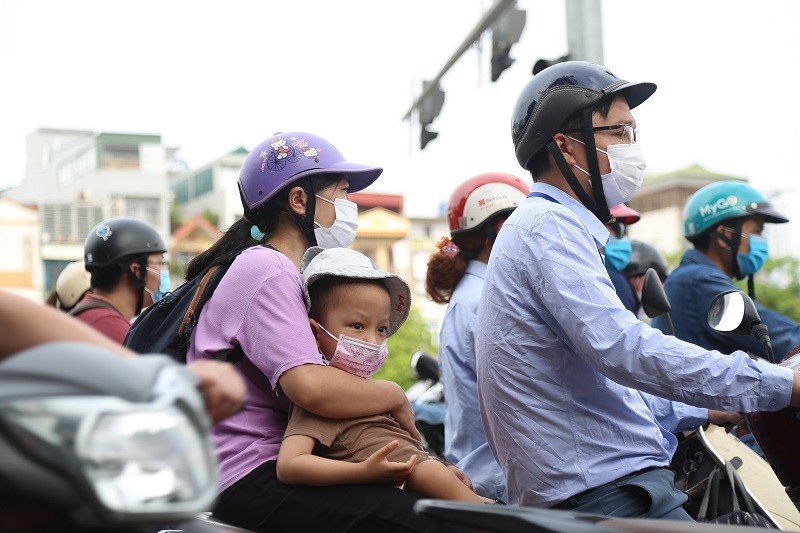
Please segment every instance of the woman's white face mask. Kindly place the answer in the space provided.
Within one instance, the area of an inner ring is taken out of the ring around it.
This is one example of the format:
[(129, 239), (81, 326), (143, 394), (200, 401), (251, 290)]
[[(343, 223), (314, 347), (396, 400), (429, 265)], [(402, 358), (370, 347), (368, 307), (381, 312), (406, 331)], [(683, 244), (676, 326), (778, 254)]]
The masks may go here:
[(315, 221), (314, 222), (316, 228), (314, 229), (317, 245), (323, 248), (332, 248), (341, 247), (345, 248), (351, 245), (356, 236), (358, 225), (358, 215), (357, 204), (346, 199), (342, 198), (336, 198), (332, 201), (318, 195), (314, 195), (319, 199), (334, 205), (335, 215), (335, 219), (333, 223), (329, 228), (325, 228)]
[[(632, 199), (642, 184), (643, 176), (646, 166), (646, 161), (640, 144), (634, 143), (632, 144), (615, 144), (607, 146), (607, 151), (597, 148), (596, 150), (607, 155), (611, 172), (601, 176), (605, 198), (608, 206), (613, 206), (625, 203)], [(579, 166), (575, 165), (580, 171), (589, 176), (589, 172)], [(568, 138), (585, 145), (583, 141), (570, 137)]]

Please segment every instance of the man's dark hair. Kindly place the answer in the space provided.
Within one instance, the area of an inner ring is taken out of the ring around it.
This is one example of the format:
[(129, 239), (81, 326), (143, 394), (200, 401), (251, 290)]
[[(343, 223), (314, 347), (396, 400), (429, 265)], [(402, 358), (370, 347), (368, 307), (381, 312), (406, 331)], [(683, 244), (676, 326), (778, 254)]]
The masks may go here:
[[(532, 158), (529, 167), (534, 182), (538, 181), (541, 174), (548, 170), (549, 166), (548, 157), (549, 151), (546, 149), (542, 149)], [(582, 119), (583, 111), (578, 111), (567, 118), (558, 131), (562, 133), (566, 131), (579, 130), (568, 135), (580, 140), (583, 140), (582, 126)], [(613, 97), (601, 101), (590, 109), (593, 115), (600, 114), (603, 118), (607, 118), (613, 102)]]

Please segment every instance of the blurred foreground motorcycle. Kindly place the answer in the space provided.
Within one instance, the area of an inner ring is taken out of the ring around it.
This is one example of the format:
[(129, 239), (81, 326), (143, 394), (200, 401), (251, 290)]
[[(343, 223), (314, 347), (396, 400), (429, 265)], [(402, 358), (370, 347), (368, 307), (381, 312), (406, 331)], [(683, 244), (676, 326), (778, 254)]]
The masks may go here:
[(95, 346), (60, 341), (18, 353), (0, 364), (0, 531), (151, 531), (168, 526), (190, 531), (221, 531), (192, 519), (212, 505), (217, 485), (216, 460), (208, 434), (210, 426), (194, 375), (164, 355), (122, 359)]

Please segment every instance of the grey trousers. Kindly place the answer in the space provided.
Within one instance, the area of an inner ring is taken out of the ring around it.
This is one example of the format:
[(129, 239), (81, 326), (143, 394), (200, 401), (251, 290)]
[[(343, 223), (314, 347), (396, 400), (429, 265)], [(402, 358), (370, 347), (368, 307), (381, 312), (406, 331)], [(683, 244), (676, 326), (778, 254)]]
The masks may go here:
[(552, 508), (618, 517), (653, 518), (675, 520), (694, 521), (683, 508), (688, 499), (687, 495), (674, 487), (674, 473), (666, 468), (655, 468), (635, 473), (565, 500)]

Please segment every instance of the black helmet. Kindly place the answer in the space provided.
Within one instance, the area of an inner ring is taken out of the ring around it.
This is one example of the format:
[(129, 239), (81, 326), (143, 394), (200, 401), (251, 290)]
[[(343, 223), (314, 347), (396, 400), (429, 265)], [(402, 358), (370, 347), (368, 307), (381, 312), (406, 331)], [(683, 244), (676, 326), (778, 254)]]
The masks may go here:
[[(523, 168), (530, 170), (531, 160), (546, 147), (552, 154), (562, 174), (577, 197), (604, 224), (612, 218), (605, 198), (596, 154), (592, 123), (592, 110), (598, 103), (621, 93), (626, 99), (631, 109), (639, 105), (655, 92), (656, 86), (651, 83), (632, 83), (618, 78), (603, 66), (581, 61), (568, 61), (555, 64), (537, 73), (523, 89), (513, 109), (512, 122), (512, 138), (517, 159)], [(553, 139), (568, 118), (582, 111), (581, 118), (593, 195), (587, 194), (574, 175)]]
[(161, 236), (152, 226), (138, 219), (121, 217), (104, 221), (93, 228), (85, 240), (84, 255), (87, 270), (94, 268), (103, 268), (111, 266), (128, 256), (156, 253), (165, 253), (167, 249)]
[(664, 257), (656, 248), (649, 244), (638, 240), (631, 240), (632, 252), (630, 262), (627, 267), (623, 270), (623, 274), (628, 278), (639, 275), (643, 275), (650, 268), (654, 269), (663, 283), (666, 279), (669, 272), (668, 266)]
[(608, 96), (620, 93), (624, 95), (630, 108), (634, 108), (643, 102), (655, 92), (657, 85), (647, 82), (633, 83), (620, 79), (603, 66), (583, 61), (568, 61), (555, 64), (536, 74), (522, 90), (513, 109), (512, 124), (512, 137), (517, 158), (522, 167), (527, 170), (530, 161), (560, 129), (567, 118), (579, 111), (592, 107)]
[(38, 508), (59, 511), (68, 523), (60, 524), (60, 531), (92, 526), (117, 531), (133, 524), (160, 524), (188, 519), (211, 506), (217, 489), (217, 464), (209, 432), (210, 426), (194, 374), (165, 355), (123, 358), (103, 348), (82, 343), (55, 342), (28, 349), (0, 362), (0, 471), (0, 496), (37, 504)]

